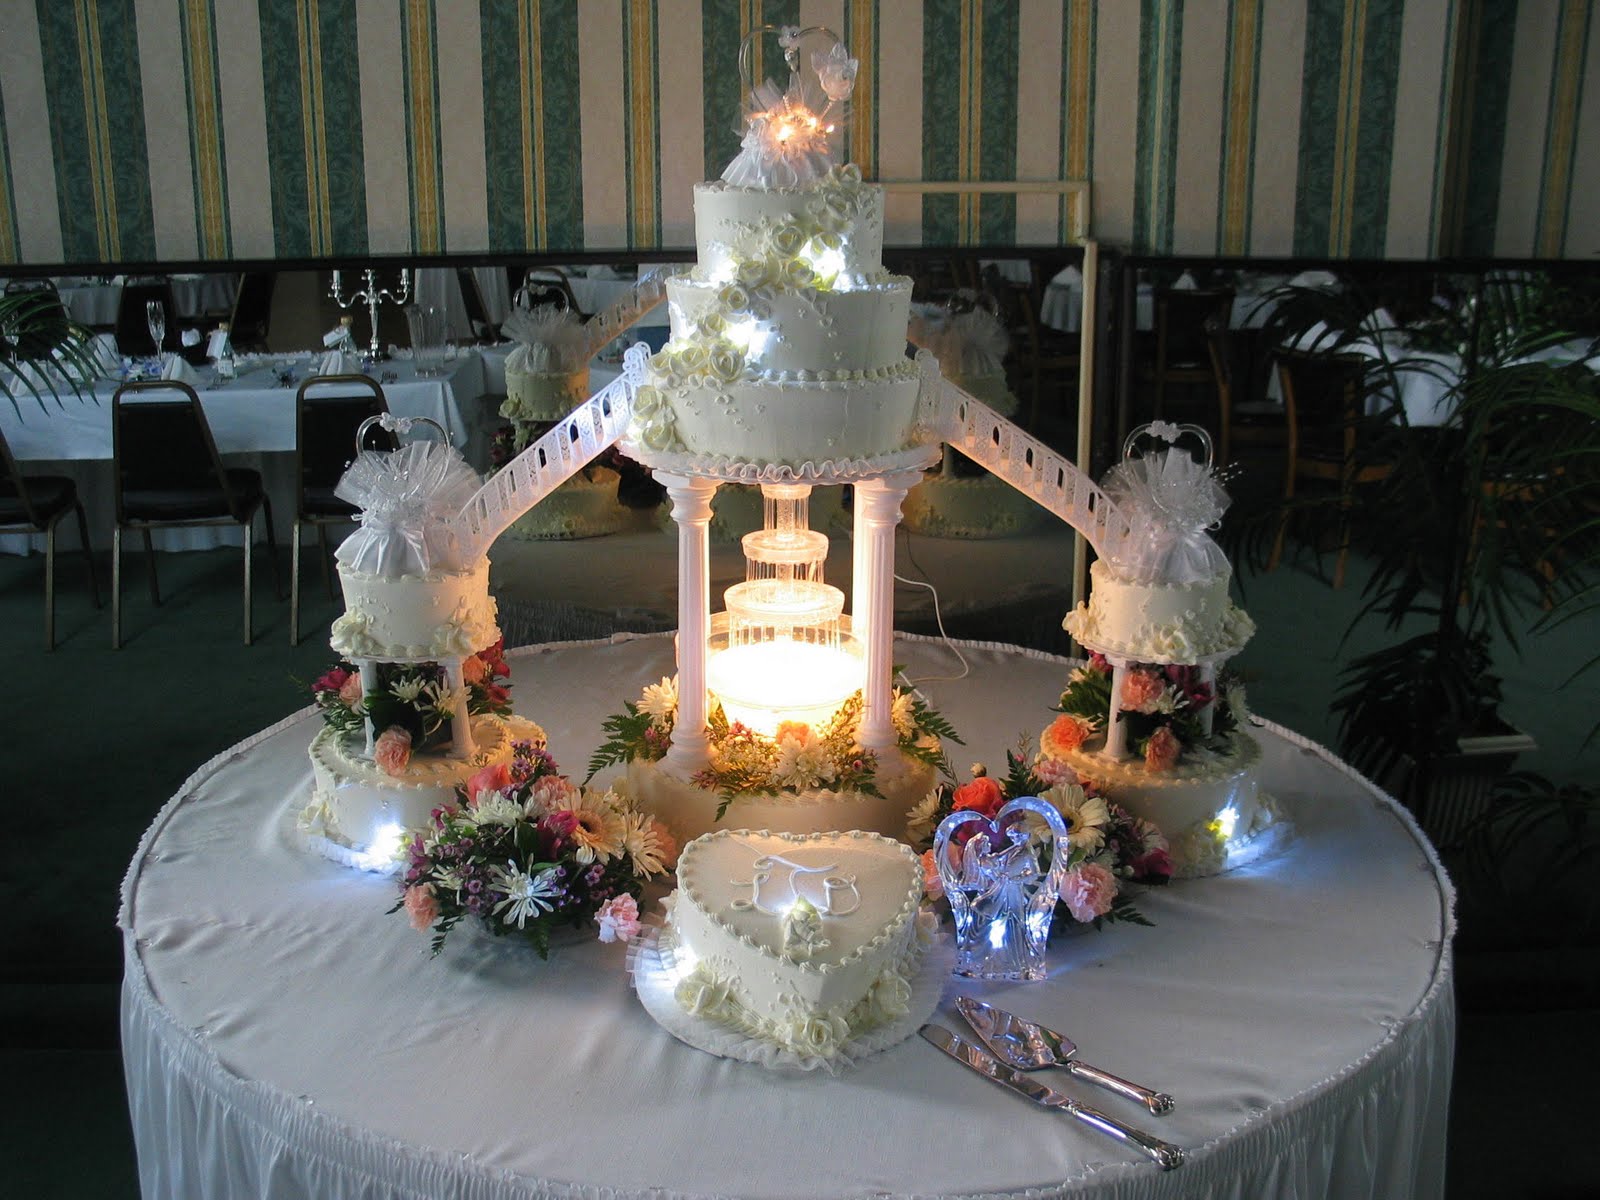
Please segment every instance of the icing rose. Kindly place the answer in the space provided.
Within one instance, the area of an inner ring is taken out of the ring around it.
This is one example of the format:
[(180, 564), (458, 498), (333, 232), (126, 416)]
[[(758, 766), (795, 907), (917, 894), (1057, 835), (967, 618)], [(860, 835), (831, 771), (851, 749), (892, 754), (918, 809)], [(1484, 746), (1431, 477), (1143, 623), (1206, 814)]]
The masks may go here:
[(720, 342), (710, 352), (707, 357), (707, 369), (712, 376), (724, 382), (731, 382), (739, 377), (744, 367), (744, 358), (740, 351), (730, 343)]
[(822, 1057), (832, 1057), (849, 1037), (849, 1026), (843, 1017), (818, 1014), (812, 1014), (796, 1022), (789, 1031), (786, 1039), (797, 1052)]
[(676, 1001), (687, 1014), (701, 1016), (713, 1016), (728, 1004), (730, 998), (728, 985), (698, 967), (677, 984), (674, 994)]
[(938, 936), (939, 918), (932, 910), (924, 908), (917, 913), (915, 920), (915, 934), (918, 944), (924, 947), (931, 946)]
[(496, 763), (483, 768), (469, 778), (466, 788), (470, 804), (476, 804), (479, 794), (485, 792), (505, 792), (514, 785), (508, 764)]
[(418, 884), (406, 888), (404, 896), (404, 907), (412, 928), (420, 932), (425, 931), (431, 926), (438, 916), (439, 907), (433, 884)]
[(1137, 668), (1129, 671), (1124, 676), (1121, 693), (1121, 705), (1124, 710), (1142, 713), (1150, 713), (1156, 711), (1159, 701), (1166, 689), (1164, 681), (1152, 671)]
[(908, 982), (897, 972), (891, 969), (884, 972), (873, 985), (871, 996), (872, 1003), (880, 1015), (892, 1019), (909, 1013), (912, 990)]
[(953, 794), (953, 805), (955, 810), (974, 810), (991, 820), (1005, 801), (998, 782), (984, 775), (956, 788)]
[(362, 698), (361, 676), (357, 673), (351, 672), (339, 687), (339, 700), (353, 709), (359, 707)]
[(643, 418), (647, 418), (662, 410), (664, 404), (664, 400), (659, 389), (652, 385), (644, 385), (637, 389), (634, 397), (633, 410), (636, 416)]
[(722, 287), (718, 294), (717, 300), (722, 309), (730, 314), (737, 315), (746, 313), (750, 308), (752, 301), (749, 291), (738, 282), (730, 282)]
[(808, 234), (795, 224), (790, 223), (779, 227), (772, 235), (772, 246), (783, 257), (789, 258), (797, 255), (808, 239)]
[(1114, 877), (1108, 869), (1096, 863), (1084, 863), (1070, 870), (1064, 878), (1060, 898), (1076, 921), (1087, 923), (1108, 913), (1117, 894), (1117, 885)]
[(1063, 714), (1054, 720), (1041, 737), (1041, 748), (1047, 755), (1056, 756), (1080, 749), (1093, 730), (1088, 722), (1070, 714)]
[(852, 163), (847, 163), (836, 168), (835, 175), (837, 179), (841, 184), (852, 187), (861, 184), (863, 177), (862, 172), (858, 164)]
[(748, 259), (738, 263), (735, 270), (736, 280), (747, 289), (753, 290), (769, 283), (772, 277), (768, 262), (764, 259)]
[(403, 773), (411, 755), (411, 734), (401, 726), (390, 726), (375, 741), (372, 759), (378, 768), (390, 775), (399, 775)]
[(701, 333), (710, 336), (718, 336), (725, 332), (728, 323), (722, 313), (714, 310), (702, 315), (698, 320), (699, 329)]
[(705, 347), (691, 342), (676, 350), (674, 355), (678, 369), (685, 375), (699, 374), (707, 368), (707, 353)]
[(636, 936), (641, 927), (638, 917), (637, 903), (633, 896), (624, 893), (604, 902), (594, 916), (599, 928), (598, 938), (601, 942), (626, 941)]
[(1170, 771), (1176, 764), (1184, 748), (1169, 726), (1160, 726), (1152, 733), (1146, 744), (1145, 757), (1146, 768), (1151, 771)]
[(673, 448), (676, 442), (673, 417), (670, 413), (664, 413), (643, 425), (641, 436), (647, 447), (659, 451), (665, 451)]

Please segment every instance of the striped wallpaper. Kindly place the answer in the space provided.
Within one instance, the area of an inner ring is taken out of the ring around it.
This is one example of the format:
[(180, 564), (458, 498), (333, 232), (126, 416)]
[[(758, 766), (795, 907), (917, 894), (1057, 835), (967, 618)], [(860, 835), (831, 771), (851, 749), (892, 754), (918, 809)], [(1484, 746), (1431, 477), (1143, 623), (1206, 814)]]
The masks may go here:
[[(738, 46), (759, 24), (824, 24), (843, 33), (863, 67), (843, 144), (869, 177), (899, 180), (1091, 180), (1094, 235), (1147, 253), (1423, 257), (1441, 253), (1586, 258), (1600, 252), (1600, 28), (1589, 0), (0, 0), (0, 262), (43, 263), (453, 252), (681, 247), (692, 242), (692, 183), (718, 174), (739, 144)], [(1057, 243), (1067, 223), (1059, 196), (898, 195), (890, 198), (890, 241), (898, 244)], [(760, 67), (779, 67), (770, 42)]]

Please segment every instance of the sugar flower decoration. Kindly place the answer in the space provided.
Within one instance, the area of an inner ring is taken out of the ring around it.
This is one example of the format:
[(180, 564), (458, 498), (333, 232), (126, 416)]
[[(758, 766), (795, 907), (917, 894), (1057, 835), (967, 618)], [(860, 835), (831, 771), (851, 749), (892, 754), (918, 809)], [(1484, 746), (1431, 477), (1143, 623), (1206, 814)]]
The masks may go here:
[(859, 66), (858, 60), (849, 56), (844, 46), (838, 42), (825, 52), (813, 52), (812, 64), (823, 90), (830, 100), (836, 103), (847, 100), (852, 94)]

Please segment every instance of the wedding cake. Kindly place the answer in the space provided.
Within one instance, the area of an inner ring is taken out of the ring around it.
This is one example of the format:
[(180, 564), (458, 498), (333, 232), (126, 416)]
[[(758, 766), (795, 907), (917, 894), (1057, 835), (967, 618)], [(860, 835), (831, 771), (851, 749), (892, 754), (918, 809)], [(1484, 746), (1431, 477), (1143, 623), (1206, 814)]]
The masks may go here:
[(677, 868), (678, 889), (669, 900), (665, 942), (680, 977), (674, 995), (682, 1010), (805, 1057), (833, 1058), (854, 1038), (907, 1016), (930, 932), (918, 923), (924, 875), (918, 858), (905, 844), (865, 832), (795, 835), (725, 829), (694, 840), (682, 849)]
[[(452, 447), (442, 442), (411, 442), (392, 452), (362, 451), (335, 491), (362, 510), (361, 524), (336, 552), (346, 611), (332, 625), (330, 644), (341, 660), (312, 687), (325, 724), (309, 748), (313, 779), (311, 800), (300, 816), (299, 826), (316, 849), (350, 865), (388, 869), (406, 831), (426, 826), (434, 809), (456, 802), (456, 790), (483, 767), (511, 761), (514, 742), (546, 743), (539, 726), (512, 716), (494, 600), (488, 593), (488, 558), (462, 563), (456, 535), (441, 517), (454, 514), (479, 489), (479, 478)], [(379, 420), (397, 433), (409, 433), (416, 421), (386, 415)]]
[[(495, 460), (511, 459), (589, 398), (591, 336), (576, 313), (553, 305), (530, 309), (516, 308), (502, 325), (502, 333), (519, 344), (506, 356), (506, 396), (499, 413), (511, 424), (496, 441)], [(589, 464), (517, 519), (507, 531), (511, 536), (535, 540), (588, 538), (614, 533), (630, 524), (630, 513), (618, 500), (619, 473), (607, 465)]]
[[(1253, 635), (1254, 623), (1230, 598), (1231, 567), (1207, 532), (1223, 514), (1228, 499), (1210, 470), (1210, 438), (1197, 427), (1157, 423), (1134, 432), (1124, 461), (1109, 472), (1103, 487), (1134, 532), (1114, 558), (1101, 559), (1092, 566), (1090, 599), (1067, 616), (1063, 627), (1090, 653), (1087, 663), (1073, 672), (1061, 697), (1061, 715), (1041, 734), (1036, 773), (1046, 780), (1081, 779), (1164, 832), (1169, 840), (1175, 875), (1208, 875), (1226, 868), (1232, 855), (1276, 820), (1276, 808), (1257, 786), (1260, 747), (1249, 735), (1243, 688), (1222, 669)], [(1135, 455), (1135, 446), (1145, 435), (1167, 446), (1153, 454)], [(1192, 437), (1203, 445), (1204, 461), (1198, 461), (1177, 443)]]

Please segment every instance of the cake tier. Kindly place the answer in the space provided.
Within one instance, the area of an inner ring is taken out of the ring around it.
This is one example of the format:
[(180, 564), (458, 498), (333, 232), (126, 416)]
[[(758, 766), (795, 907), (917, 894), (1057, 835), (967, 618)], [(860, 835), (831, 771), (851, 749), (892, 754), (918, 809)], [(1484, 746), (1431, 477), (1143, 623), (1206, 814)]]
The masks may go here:
[(971, 539), (995, 538), (1016, 535), (1038, 527), (1048, 515), (1047, 510), (996, 476), (959, 477), (937, 474), (928, 477), (909, 492), (902, 504), (902, 525), (910, 531), (928, 536)]
[(865, 830), (896, 838), (904, 836), (907, 813), (935, 786), (934, 768), (893, 751), (881, 753), (875, 784), (882, 795), (814, 789), (799, 793), (742, 795), (731, 801), (722, 820), (716, 819), (722, 796), (665, 772), (659, 762), (633, 761), (627, 768), (628, 788), (641, 807), (661, 820), (681, 843), (716, 830), (734, 827), (764, 828), (777, 832), (801, 834), (840, 829)]
[(630, 511), (619, 503), (617, 495), (620, 476), (610, 468), (593, 468), (591, 478), (580, 475), (567, 481), (516, 520), (507, 531), (508, 536), (529, 540), (577, 539), (602, 536), (617, 532), (633, 523)]
[(906, 360), (911, 281), (902, 277), (841, 291), (807, 288), (766, 290), (745, 302), (733, 291), (738, 311), (728, 310), (729, 289), (719, 284), (680, 278), (667, 282), (673, 345), (692, 344), (709, 317), (721, 321), (727, 330), (739, 329), (740, 342), (748, 339), (744, 374), (799, 371), (857, 372), (892, 366)]
[(379, 659), (389, 661), (430, 661), (470, 655), (499, 641), (495, 602), (488, 592), (489, 561), (487, 555), (460, 571), (390, 577), (367, 574), (338, 565), (346, 611), (333, 622), (330, 644), (338, 654), (353, 659)]
[(731, 185), (719, 180), (697, 184), (693, 190), (699, 278), (728, 280), (734, 278), (739, 263), (765, 259), (773, 255), (794, 256), (812, 236), (824, 234), (837, 241), (838, 269), (851, 276), (875, 277), (882, 269), (884, 195), (880, 187), (862, 183), (850, 167), (817, 184), (805, 187), (764, 189)]
[(1093, 740), (1079, 751), (1059, 752), (1048, 757), (1066, 765), (1132, 814), (1154, 823), (1168, 838), (1175, 876), (1187, 877), (1214, 874), (1224, 868), (1229, 847), (1243, 843), (1273, 821), (1275, 813), (1263, 800), (1255, 774), (1262, 755), (1258, 743), (1246, 734), (1235, 731), (1225, 752), (1190, 751), (1171, 770), (1151, 771), (1138, 758), (1115, 760), (1104, 757)]
[(589, 398), (589, 372), (587, 368), (576, 372), (554, 374), (522, 372), (508, 366), (506, 372), (507, 397), (500, 410), (500, 415), (510, 420), (554, 422)]
[(631, 435), (645, 450), (723, 458), (736, 462), (796, 466), (827, 461), (870, 458), (903, 449), (913, 441), (919, 391), (919, 372), (914, 362), (905, 360), (894, 366), (863, 374), (808, 372), (723, 383), (710, 380), (676, 381), (650, 369), (651, 384), (636, 397)]
[(426, 827), (435, 808), (457, 802), (456, 789), (485, 766), (511, 762), (513, 742), (530, 740), (542, 746), (547, 739), (541, 727), (523, 719), (481, 715), (471, 719), (476, 752), (464, 760), (437, 754), (414, 754), (400, 775), (392, 775), (378, 768), (365, 754), (362, 735), (343, 735), (326, 727), (313, 739), (309, 752), (313, 775), (312, 799), (300, 817), (303, 830), (358, 852), (397, 848), (400, 832)]
[(1124, 581), (1102, 559), (1092, 565), (1090, 598), (1066, 617), (1063, 627), (1083, 646), (1111, 657), (1154, 663), (1192, 664), (1205, 660), (1225, 658), (1239, 651), (1254, 633), (1254, 623), (1229, 597), (1230, 572), (1191, 584), (1146, 584)]
[(689, 1010), (799, 1051), (827, 1056), (858, 1033), (905, 1013), (922, 946), (916, 932), (923, 873), (916, 855), (904, 844), (864, 832), (790, 835), (726, 829), (695, 840), (684, 848), (677, 868), (679, 888), (670, 913), (676, 957), (694, 964), (676, 991), (680, 1003)]

